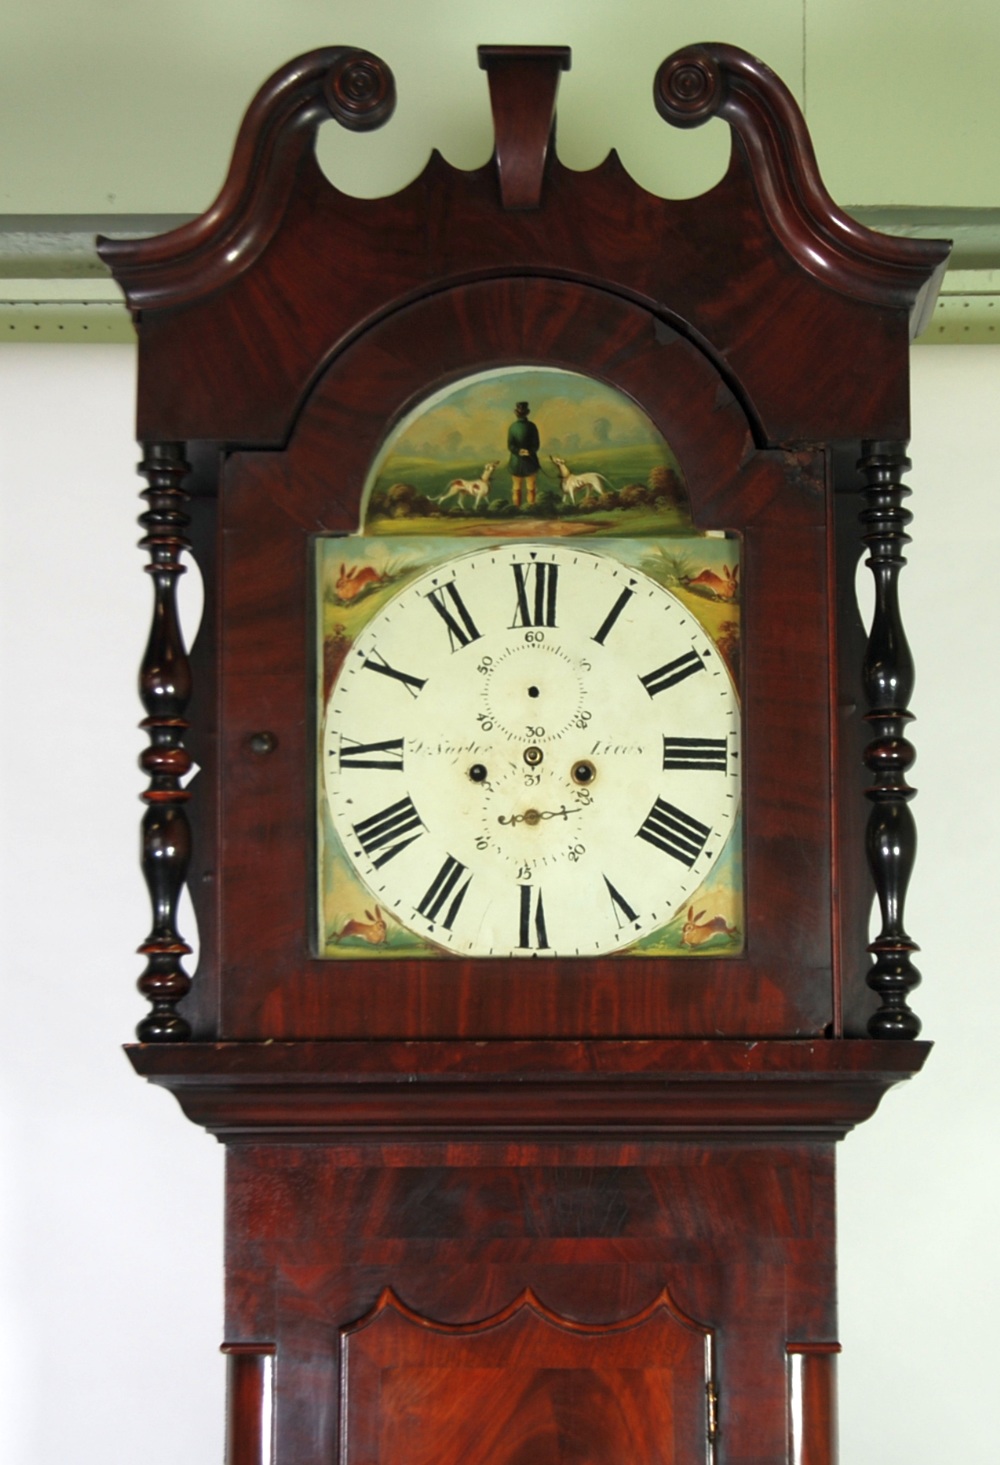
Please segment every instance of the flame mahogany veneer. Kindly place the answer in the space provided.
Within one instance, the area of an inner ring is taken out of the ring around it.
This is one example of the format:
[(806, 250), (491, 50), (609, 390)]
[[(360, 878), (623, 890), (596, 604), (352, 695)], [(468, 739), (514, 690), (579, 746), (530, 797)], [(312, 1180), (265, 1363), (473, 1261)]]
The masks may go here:
[[(150, 741), (142, 858), (154, 913), (140, 986), (151, 1005), (130, 1060), (227, 1146), (226, 1341), (230, 1370), (228, 1465), (463, 1465), (835, 1465), (834, 1144), (927, 1056), (906, 997), (918, 981), (902, 913), (913, 850), (906, 706), (912, 676), (895, 595), (906, 537), (907, 344), (931, 309), (947, 246), (874, 235), (839, 210), (824, 190), (798, 107), (766, 66), (732, 47), (706, 44), (675, 53), (656, 72), (652, 100), (667, 122), (685, 128), (718, 115), (732, 126), (732, 161), (720, 185), (698, 198), (672, 202), (646, 194), (612, 156), (588, 174), (565, 170), (552, 147), (555, 98), (566, 47), (484, 47), (497, 144), (489, 166), (462, 174), (434, 155), (420, 178), (390, 199), (350, 199), (325, 180), (312, 151), (319, 122), (379, 127), (394, 110), (394, 79), (379, 58), (344, 46), (314, 51), (277, 72), (250, 106), (220, 198), (201, 218), (161, 238), (100, 244), (136, 318), (140, 347), (139, 408), (154, 619), (140, 680)], [(587, 372), (633, 397), (676, 449), (698, 525), (743, 535), (746, 947), (741, 957), (676, 960), (318, 962), (311, 953), (313, 715), (308, 572), (310, 536), (354, 530), (363, 477), (387, 427), (430, 391), (490, 366), (537, 363)], [(189, 657), (179, 630), (175, 587), (189, 549), (205, 578), (204, 620)], [(876, 611), (867, 640), (857, 613), (853, 576), (863, 542), (876, 580)], [(192, 978), (176, 911), (186, 883), (198, 914), (200, 958)], [(882, 930), (868, 948), (872, 896), (879, 900)]]

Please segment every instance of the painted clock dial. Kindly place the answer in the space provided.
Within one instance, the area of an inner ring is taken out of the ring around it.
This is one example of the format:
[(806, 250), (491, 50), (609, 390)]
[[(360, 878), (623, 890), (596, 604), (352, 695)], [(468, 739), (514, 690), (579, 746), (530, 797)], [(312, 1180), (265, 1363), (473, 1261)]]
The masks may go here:
[(322, 742), (325, 791), (332, 823), (349, 861), (381, 910), (447, 951), (477, 957), (589, 956), (621, 950), (670, 920), (701, 885), (726, 846), (739, 806), (739, 704), (728, 668), (704, 628), (671, 592), (609, 554), (536, 544), (498, 544), (460, 556), (414, 580), (376, 613), (354, 643), (330, 696)]

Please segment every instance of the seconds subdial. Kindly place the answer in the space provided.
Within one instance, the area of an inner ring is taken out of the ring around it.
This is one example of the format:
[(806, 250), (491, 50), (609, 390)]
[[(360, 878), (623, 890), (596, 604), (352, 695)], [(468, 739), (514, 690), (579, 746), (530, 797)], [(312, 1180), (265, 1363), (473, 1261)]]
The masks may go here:
[(533, 743), (549, 743), (577, 727), (585, 726), (590, 716), (586, 706), (586, 690), (583, 670), (561, 645), (551, 641), (543, 644), (520, 644), (503, 649), (495, 657), (481, 658), (486, 667), (482, 697), (485, 712), (479, 721), (510, 740)]

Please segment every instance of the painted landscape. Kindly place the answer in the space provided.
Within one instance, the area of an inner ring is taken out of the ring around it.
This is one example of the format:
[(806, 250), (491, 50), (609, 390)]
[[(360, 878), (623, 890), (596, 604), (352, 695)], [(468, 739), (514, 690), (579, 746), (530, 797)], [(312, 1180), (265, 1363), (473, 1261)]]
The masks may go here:
[(544, 368), (509, 368), (468, 378), (427, 399), (393, 430), (378, 456), (365, 487), (362, 518), (365, 534), (549, 535), (692, 534), (690, 510), (680, 464), (661, 434), (630, 399), (604, 384), (576, 373)]

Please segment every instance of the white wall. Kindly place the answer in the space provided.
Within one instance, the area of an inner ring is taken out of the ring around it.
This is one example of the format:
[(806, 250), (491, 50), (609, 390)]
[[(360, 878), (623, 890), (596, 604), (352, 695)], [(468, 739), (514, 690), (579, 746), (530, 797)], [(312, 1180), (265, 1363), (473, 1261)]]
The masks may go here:
[(914, 782), (920, 851), (908, 905), (908, 929), (923, 948), (917, 962), (925, 981), (912, 1000), (936, 1046), (921, 1077), (889, 1094), (875, 1119), (847, 1139), (840, 1152), (841, 1437), (843, 1465), (946, 1465), (997, 1458), (994, 1411), (1000, 1360), (997, 1320), (1000, 1303), (1000, 1069), (995, 1058), (1000, 1016), (1000, 986), (994, 941), (1000, 867), (1000, 761), (994, 749), (1000, 708), (997, 644), (1000, 620), (993, 572), (1000, 563), (1000, 499), (994, 439), (1000, 402), (1000, 347), (919, 347), (912, 352), (913, 541), (901, 583), (905, 621), (917, 664)]
[[(221, 1275), (222, 1152), (161, 1093), (135, 1078), (119, 1050), (145, 1007), (131, 985), (142, 964), (130, 954), (147, 931), (148, 907), (137, 864), (139, 708), (133, 681), (149, 618), (149, 587), (140, 567), (132, 434), (133, 352), (127, 347), (0, 347), (0, 670), (3, 863), (0, 873), (4, 1114), (0, 1288), (0, 1452), (11, 1465), (215, 1465), (222, 1455)], [(881, 1113), (841, 1147), (842, 1455), (845, 1465), (922, 1465), (989, 1459), (997, 1359), (1000, 1080), (994, 1060), (1000, 1005), (993, 940), (998, 839), (996, 563), (1000, 562), (1000, 521), (992, 438), (1000, 397), (1000, 348), (919, 348), (914, 354), (915, 545), (903, 582), (904, 610), (918, 663), (916, 807), (923, 845), (909, 909), (926, 983), (914, 1001), (938, 1045), (923, 1076), (887, 1099)]]
[(184, 1120), (172, 1097), (138, 1081), (120, 1050), (144, 1005), (132, 985), (143, 964), (131, 954), (149, 929), (148, 899), (137, 866), (141, 738), (135, 672), (146, 634), (151, 593), (139, 551), (133, 426), (134, 352), (130, 347), (0, 346), (0, 671), (3, 864), (0, 868), (4, 1122), (0, 1186), (3, 1210), (0, 1387), (0, 1458), (13, 1465), (213, 1465), (222, 1458), (222, 1147)]
[(0, 8), (0, 213), (199, 212), (218, 187), (237, 121), (256, 87), (283, 61), (319, 45), (346, 44), (366, 47), (384, 58), (397, 76), (399, 106), (393, 126), (365, 139), (351, 139), (338, 128), (332, 152), (353, 157), (357, 183), (393, 191), (420, 170), (432, 146), (466, 169), (486, 161), (492, 146), (485, 80), (474, 64), (477, 43), (569, 44), (574, 64), (560, 91), (560, 153), (572, 167), (593, 167), (615, 144), (630, 172), (647, 188), (675, 195), (709, 185), (713, 166), (723, 167), (729, 148), (722, 122), (683, 136), (660, 122), (649, 102), (654, 69), (675, 48), (710, 39), (748, 48), (776, 70), (802, 103), (833, 196), (848, 204), (989, 207), (1000, 203), (1000, 149), (972, 142), (1000, 132), (1000, 90), (996, 85), (1000, 8), (990, 0), (720, 0), (503, 0), (170, 0), (11, 0)]

